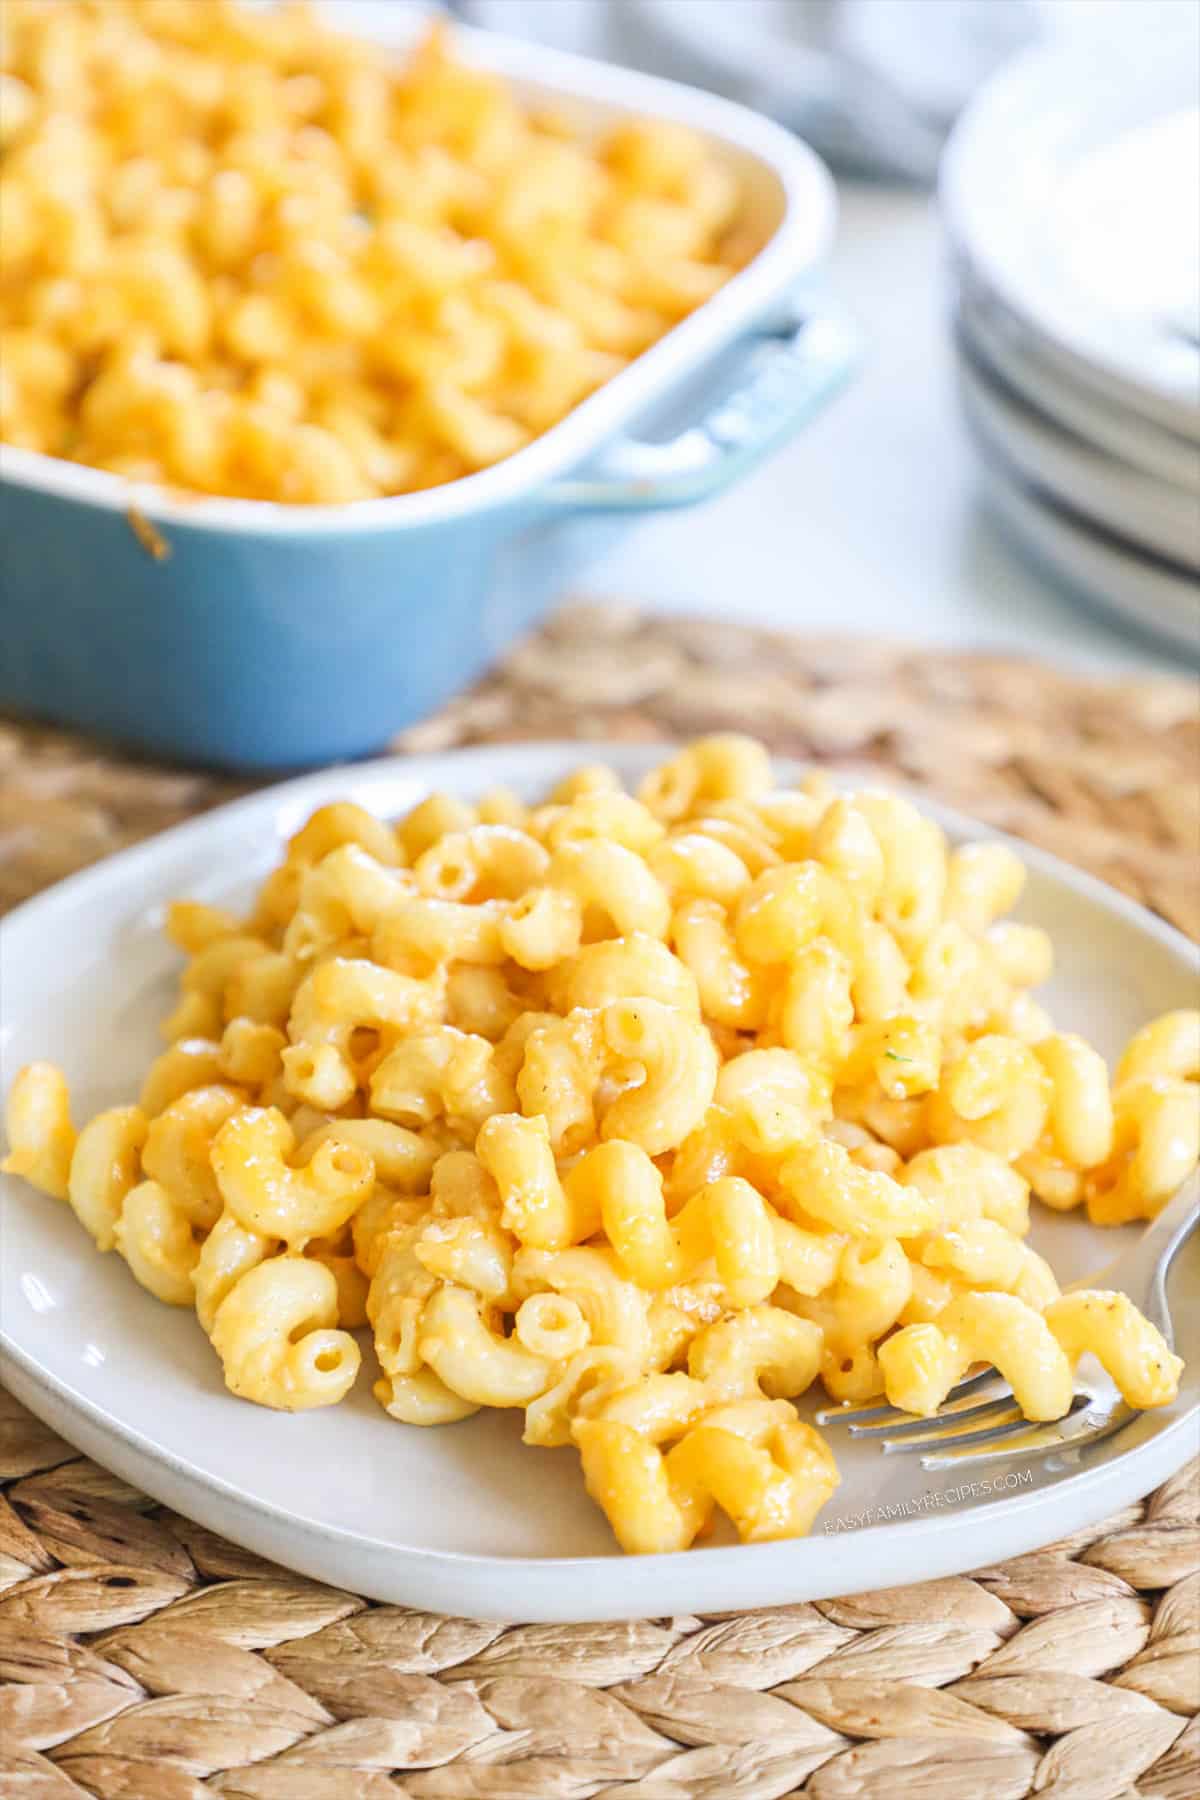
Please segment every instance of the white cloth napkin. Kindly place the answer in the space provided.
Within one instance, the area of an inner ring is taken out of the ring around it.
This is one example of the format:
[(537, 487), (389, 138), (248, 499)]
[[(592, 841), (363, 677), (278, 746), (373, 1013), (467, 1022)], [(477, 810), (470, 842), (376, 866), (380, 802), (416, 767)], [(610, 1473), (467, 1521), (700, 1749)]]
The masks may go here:
[(1039, 30), (1039, 0), (447, 0), (449, 10), (472, 23), (661, 73), (724, 93), (797, 129), (834, 161), (932, 181), (946, 132), (964, 102), (988, 73)]

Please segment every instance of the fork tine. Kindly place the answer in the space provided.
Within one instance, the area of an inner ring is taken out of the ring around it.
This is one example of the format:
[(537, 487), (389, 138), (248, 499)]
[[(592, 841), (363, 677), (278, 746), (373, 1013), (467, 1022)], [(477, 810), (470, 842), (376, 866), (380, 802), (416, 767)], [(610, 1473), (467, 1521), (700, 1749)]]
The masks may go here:
[(1056, 1452), (1077, 1453), (1081, 1448), (1108, 1438), (1139, 1415), (1124, 1404), (1098, 1418), (1087, 1401), (1065, 1419), (1031, 1427), (1023, 1434), (1007, 1437), (994, 1448), (965, 1445), (921, 1456), (922, 1467), (929, 1470), (992, 1463), (1020, 1455), (1043, 1456)]
[[(962, 1405), (995, 1398), (1007, 1398), (1011, 1392), (1009, 1385), (990, 1367), (966, 1378), (952, 1389), (935, 1417), (952, 1416)], [(847, 1421), (852, 1427), (877, 1420), (900, 1423), (910, 1421), (912, 1416), (884, 1402), (874, 1401), (858, 1405), (842, 1404), (821, 1409), (814, 1417), (821, 1426)]]
[(1005, 1433), (1025, 1428), (1028, 1423), (1019, 1409), (1011, 1401), (1007, 1408), (994, 1414), (980, 1429), (964, 1432), (957, 1431), (953, 1421), (941, 1421), (935, 1416), (925, 1421), (925, 1432), (897, 1433), (877, 1439), (884, 1454), (898, 1454), (924, 1451), (941, 1444), (969, 1445), (986, 1443)]
[(934, 1415), (915, 1417), (894, 1413), (891, 1418), (871, 1423), (850, 1423), (848, 1430), (852, 1437), (879, 1440), (886, 1436), (928, 1435), (937, 1425), (959, 1426), (969, 1421), (981, 1421), (998, 1413), (1010, 1411), (1013, 1403), (1011, 1391), (1006, 1388), (1003, 1392), (983, 1402), (971, 1403), (969, 1399), (953, 1407), (945, 1406)]

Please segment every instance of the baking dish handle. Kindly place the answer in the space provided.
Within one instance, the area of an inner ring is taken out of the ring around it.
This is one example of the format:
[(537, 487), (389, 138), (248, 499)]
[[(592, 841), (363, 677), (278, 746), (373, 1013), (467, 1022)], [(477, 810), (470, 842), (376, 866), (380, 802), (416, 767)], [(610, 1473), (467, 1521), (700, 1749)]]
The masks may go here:
[(610, 446), (590, 473), (553, 483), (538, 499), (555, 510), (626, 511), (688, 506), (720, 493), (819, 411), (843, 384), (856, 365), (858, 338), (847, 316), (824, 298), (807, 306), (799, 318), (794, 310), (783, 327), (749, 336), (743, 347), (746, 364), (742, 379), (705, 419), (662, 444), (622, 438)]

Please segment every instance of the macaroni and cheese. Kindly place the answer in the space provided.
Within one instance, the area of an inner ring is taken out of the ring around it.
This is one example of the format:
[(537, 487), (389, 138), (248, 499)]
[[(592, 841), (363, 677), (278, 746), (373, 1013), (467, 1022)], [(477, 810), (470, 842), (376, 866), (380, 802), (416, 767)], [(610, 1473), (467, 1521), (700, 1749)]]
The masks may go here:
[(623, 122), (594, 137), (579, 120), (522, 102), (502, 79), (452, 58), (445, 32), (434, 30), (402, 66), (380, 48), (333, 31), (297, 0), (262, 8), (228, 0), (5, 0), (0, 86), (3, 229), (0, 233), (0, 438), (14, 445), (177, 489), (275, 502), (336, 504), (432, 487), (501, 461), (541, 434), (712, 295), (752, 254), (737, 175), (692, 132), (671, 122)]
[(1051, 966), (1045, 934), (1001, 921), (1025, 880), (1019, 858), (997, 843), (955, 848), (904, 799), (880, 791), (835, 795), (819, 777), (780, 792), (760, 745), (720, 735), (691, 745), (626, 795), (609, 771), (587, 768), (530, 808), (506, 792), (468, 803), (434, 794), (394, 825), (349, 804), (323, 806), (292, 839), (247, 919), (186, 902), (169, 909), (167, 933), (188, 958), (162, 1052), (132, 1103), (75, 1128), (62, 1073), (42, 1063), (21, 1071), (8, 1098), (9, 1169), (72, 1208), (93, 1239), (163, 1302), (194, 1306), (234, 1395), (290, 1411), (338, 1402), (356, 1379), (368, 1330), (382, 1408), (407, 1425), (449, 1424), (487, 1406), (521, 1410), (529, 1445), (576, 1447), (587, 1488), (628, 1552), (682, 1550), (704, 1534), (718, 1508), (746, 1542), (805, 1533), (839, 1481), (832, 1453), (795, 1404), (816, 1381), (837, 1401), (883, 1397), (913, 1414), (932, 1413), (972, 1364), (994, 1363), (1029, 1419), (1059, 1418), (1071, 1407), (1075, 1361), (1090, 1351), (1135, 1408), (1173, 1399), (1182, 1364), (1124, 1296), (1088, 1289), (1064, 1293), (1028, 1242), (1031, 1196), (1104, 1222), (1154, 1217), (1200, 1154), (1200, 1015), (1179, 1011), (1151, 1023), (1130, 1042), (1113, 1078), (1085, 1041), (1056, 1030), (1027, 992)]

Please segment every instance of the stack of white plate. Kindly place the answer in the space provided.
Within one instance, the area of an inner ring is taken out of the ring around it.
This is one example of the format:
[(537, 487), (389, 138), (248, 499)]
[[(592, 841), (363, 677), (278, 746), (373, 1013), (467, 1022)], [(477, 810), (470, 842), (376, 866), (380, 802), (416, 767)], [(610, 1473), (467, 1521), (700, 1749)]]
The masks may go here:
[(942, 164), (941, 197), (956, 279), (958, 361), (965, 417), (983, 460), (989, 500), (1014, 534), (1061, 580), (1126, 619), (1200, 655), (1200, 98), (1200, 67), (1195, 37), (1147, 34), (1120, 49), (1043, 48), (1020, 57), (984, 89), (957, 126)]

